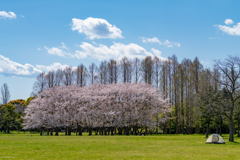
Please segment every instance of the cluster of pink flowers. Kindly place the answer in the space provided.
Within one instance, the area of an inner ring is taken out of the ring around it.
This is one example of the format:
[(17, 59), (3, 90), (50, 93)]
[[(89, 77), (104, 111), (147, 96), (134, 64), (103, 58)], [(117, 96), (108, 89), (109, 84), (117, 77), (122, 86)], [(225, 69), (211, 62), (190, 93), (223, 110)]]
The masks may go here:
[(37, 128), (50, 128), (56, 130), (68, 127), (75, 129), (81, 127), (85, 127), (93, 129), (105, 127), (106, 128), (133, 128), (137, 129), (146, 127), (151, 128), (156, 127), (157, 123), (164, 122), (167, 118), (167, 114), (171, 109), (163, 95), (155, 88), (153, 88), (149, 85), (143, 84), (135, 84), (125, 83), (123, 84), (113, 84), (103, 85), (97, 84), (89, 86), (80, 87), (76, 85), (54, 87), (44, 91), (28, 105), (25, 111), (24, 124), (24, 129)]

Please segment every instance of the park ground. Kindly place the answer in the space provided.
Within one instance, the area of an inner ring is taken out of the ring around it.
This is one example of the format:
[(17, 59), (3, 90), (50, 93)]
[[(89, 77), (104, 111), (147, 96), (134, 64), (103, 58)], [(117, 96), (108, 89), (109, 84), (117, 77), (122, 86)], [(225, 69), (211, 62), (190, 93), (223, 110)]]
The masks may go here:
[(0, 133), (0, 159), (105, 159), (138, 159), (202, 159), (239, 159), (240, 155), (240, 138), (235, 137), (235, 142), (228, 142), (228, 135), (226, 134), (222, 136), (226, 144), (205, 144), (206, 139), (204, 135), (160, 135), (138, 136), (117, 136), (119, 135), (111, 136), (88, 136), (85, 134), (82, 136), (77, 136), (73, 134), (70, 136), (65, 136), (61, 132), (59, 136), (39, 136), (39, 134), (21, 133), (14, 132), (10, 134), (6, 134)]

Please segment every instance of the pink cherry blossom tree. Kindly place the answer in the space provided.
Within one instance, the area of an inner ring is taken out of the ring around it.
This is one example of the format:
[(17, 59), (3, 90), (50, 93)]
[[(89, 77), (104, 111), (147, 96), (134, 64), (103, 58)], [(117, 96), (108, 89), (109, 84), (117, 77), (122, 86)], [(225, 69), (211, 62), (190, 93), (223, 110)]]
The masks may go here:
[(126, 83), (122, 84), (110, 84), (106, 85), (94, 84), (90, 86), (86, 86), (80, 87), (76, 85), (64, 86), (57, 86), (44, 91), (28, 105), (25, 111), (24, 124), (24, 129), (40, 128), (40, 132), (43, 129), (51, 131), (51, 136), (54, 129), (57, 136), (59, 130), (65, 128), (70, 136), (72, 129), (76, 130), (78, 135), (82, 135), (82, 129), (87, 128), (91, 136), (93, 128), (96, 134), (106, 134), (111, 132), (111, 136), (115, 133), (129, 135), (130, 133), (135, 134), (139, 134), (142, 130), (153, 129), (156, 125), (155, 123), (160, 121), (165, 122), (167, 119), (167, 113), (171, 111), (170, 107), (167, 102), (169, 100), (163, 98), (164, 96), (156, 89), (146, 84), (134, 84)]

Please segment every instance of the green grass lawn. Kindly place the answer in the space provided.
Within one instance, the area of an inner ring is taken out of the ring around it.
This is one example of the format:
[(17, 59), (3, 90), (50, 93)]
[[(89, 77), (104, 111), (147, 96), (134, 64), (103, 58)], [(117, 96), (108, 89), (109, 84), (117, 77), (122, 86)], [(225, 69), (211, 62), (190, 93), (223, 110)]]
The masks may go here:
[(202, 135), (166, 135), (132, 136), (87, 136), (87, 133), (82, 136), (61, 136), (63, 133), (58, 136), (39, 136), (39, 134), (20, 133), (4, 134), (0, 133), (0, 159), (127, 159), (191, 159), (240, 159), (240, 138), (235, 137), (235, 143), (228, 142), (228, 135), (223, 135), (226, 144), (205, 144), (206, 138)]

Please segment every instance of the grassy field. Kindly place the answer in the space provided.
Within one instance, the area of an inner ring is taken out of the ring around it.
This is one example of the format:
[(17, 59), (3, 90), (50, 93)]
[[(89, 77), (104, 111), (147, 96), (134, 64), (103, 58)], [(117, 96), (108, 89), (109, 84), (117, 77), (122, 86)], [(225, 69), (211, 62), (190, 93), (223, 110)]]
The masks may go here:
[(127, 159), (191, 159), (239, 159), (240, 155), (240, 138), (235, 138), (236, 142), (232, 143), (228, 142), (228, 135), (223, 135), (226, 144), (205, 144), (206, 138), (202, 135), (162, 135), (140, 136), (87, 136), (86, 134), (83, 136), (62, 136), (61, 132), (59, 136), (39, 136), (38, 134), (20, 133), (13, 133), (8, 135), (0, 133), (0, 159)]

